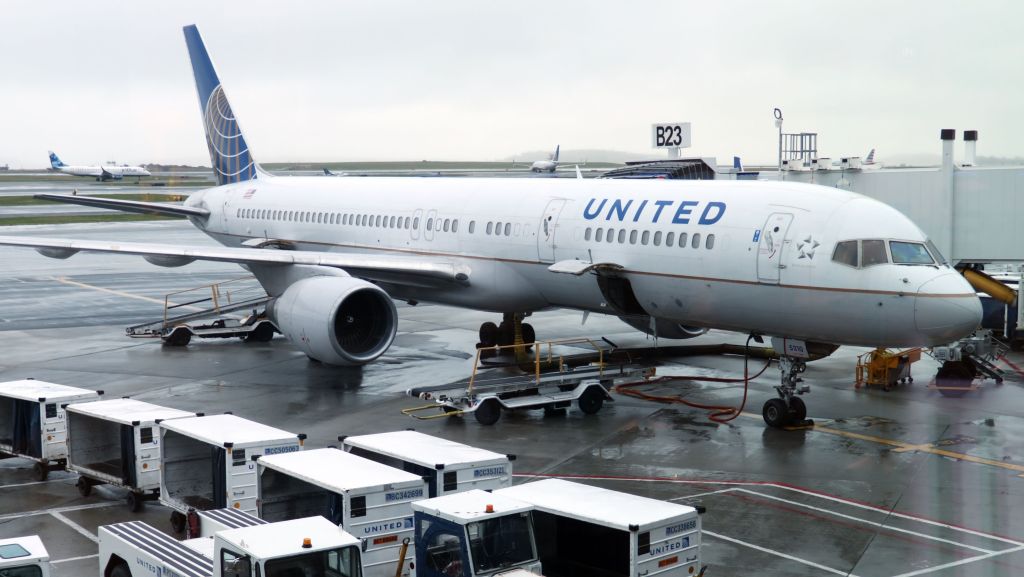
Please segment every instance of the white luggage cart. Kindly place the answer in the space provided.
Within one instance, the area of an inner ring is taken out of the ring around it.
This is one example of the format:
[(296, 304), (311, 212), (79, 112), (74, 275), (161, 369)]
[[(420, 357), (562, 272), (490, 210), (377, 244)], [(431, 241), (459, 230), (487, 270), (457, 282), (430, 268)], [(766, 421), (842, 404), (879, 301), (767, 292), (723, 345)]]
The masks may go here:
[(656, 574), (665, 577), (691, 577), (703, 575), (705, 568), (700, 565), (701, 521), (696, 508), (557, 479), (547, 479), (499, 490), (494, 493), (534, 505), (533, 519), (539, 555), (545, 577), (555, 577), (619, 575), (633, 577)]
[(475, 489), (492, 490), (512, 486), (512, 463), (516, 455), (504, 455), (483, 449), (410, 430), (374, 434), (338, 437), (345, 451), (424, 477), (428, 481), (429, 498)]
[(189, 536), (198, 534), (199, 517), (188, 512), (228, 507), (255, 515), (257, 511), (257, 487), (256, 464), (252, 457), (300, 451), (307, 435), (289, 432), (229, 414), (221, 414), (177, 419), (160, 422), (161, 461), (160, 466), (160, 503), (173, 510), (171, 517), (172, 528), (179, 533), (185, 530), (187, 522)]
[[(400, 562), (402, 575), (409, 575), (414, 557), (411, 543), (413, 535), (412, 502), (423, 499), (427, 493), (424, 478), (333, 448), (326, 448), (292, 453), (266, 456), (258, 459), (259, 485), (259, 517), (265, 521), (274, 522), (316, 515), (321, 515), (359, 539), (362, 544), (364, 577), (393, 577)], [(409, 544), (403, 559), (403, 543)]]
[(127, 504), (133, 512), (140, 511), (145, 500), (153, 500), (158, 497), (160, 485), (160, 449), (158, 423), (177, 418), (193, 417), (197, 414), (127, 398), (90, 402), (76, 403), (67, 407), (67, 470), (79, 473), (77, 487), (82, 497), (91, 494), (93, 485), (106, 484), (128, 489)]
[(70, 403), (97, 400), (103, 392), (29, 379), (0, 383), (0, 458), (20, 457), (34, 460), (33, 470), (35, 478), (40, 481), (45, 480), (51, 470), (64, 470), (67, 455), (66, 442), (65, 406)]

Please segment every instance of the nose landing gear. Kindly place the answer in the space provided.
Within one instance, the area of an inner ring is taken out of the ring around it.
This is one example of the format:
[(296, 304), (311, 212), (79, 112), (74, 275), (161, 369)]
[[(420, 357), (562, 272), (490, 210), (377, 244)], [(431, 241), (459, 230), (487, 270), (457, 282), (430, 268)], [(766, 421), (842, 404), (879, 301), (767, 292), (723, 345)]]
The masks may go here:
[(810, 385), (802, 384), (803, 380), (799, 375), (806, 370), (806, 364), (804, 360), (788, 356), (780, 356), (779, 363), (781, 378), (780, 385), (775, 387), (779, 397), (768, 400), (763, 406), (762, 415), (767, 425), (777, 428), (782, 428), (788, 426), (799, 426), (813, 424), (806, 417), (807, 412), (805, 403), (798, 395), (810, 392)]

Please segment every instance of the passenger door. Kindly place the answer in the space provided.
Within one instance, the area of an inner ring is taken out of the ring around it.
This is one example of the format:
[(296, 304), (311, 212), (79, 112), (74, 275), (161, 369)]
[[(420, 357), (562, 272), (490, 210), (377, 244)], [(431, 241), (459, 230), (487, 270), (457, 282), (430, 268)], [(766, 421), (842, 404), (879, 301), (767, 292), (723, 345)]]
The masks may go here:
[(554, 262), (555, 258), (557, 223), (560, 214), (566, 202), (566, 199), (554, 199), (549, 202), (545, 210), (538, 228), (537, 242), (538, 254), (538, 259), (543, 262)]
[(772, 213), (767, 219), (760, 233), (760, 240), (758, 245), (757, 266), (757, 273), (759, 282), (769, 284), (779, 284), (781, 269), (785, 268), (783, 261), (783, 255), (786, 244), (786, 238), (794, 216), (789, 213)]

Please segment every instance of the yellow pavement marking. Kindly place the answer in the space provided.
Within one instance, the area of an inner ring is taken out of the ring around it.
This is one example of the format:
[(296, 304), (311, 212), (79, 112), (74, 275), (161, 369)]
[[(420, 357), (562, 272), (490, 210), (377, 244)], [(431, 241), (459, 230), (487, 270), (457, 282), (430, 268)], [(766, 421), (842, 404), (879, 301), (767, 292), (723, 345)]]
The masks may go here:
[[(1020, 465), (956, 452), (938, 448), (935, 444), (913, 444), (891, 439), (816, 425), (816, 426), (795, 428), (801, 430), (808, 430), (850, 438), (895, 447), (894, 452), (919, 452), (932, 454), (963, 461), (1006, 469), (1019, 473), (1019, 476), (1024, 477), (1024, 465)], [(761, 416), (753, 413), (744, 412), (740, 415), (753, 418), (761, 418)]]
[(91, 285), (77, 281), (72, 280), (66, 277), (53, 277), (58, 282), (64, 284), (111, 294), (127, 298), (131, 298), (156, 303), (161, 305), (165, 304), (163, 300), (130, 293), (102, 287)]

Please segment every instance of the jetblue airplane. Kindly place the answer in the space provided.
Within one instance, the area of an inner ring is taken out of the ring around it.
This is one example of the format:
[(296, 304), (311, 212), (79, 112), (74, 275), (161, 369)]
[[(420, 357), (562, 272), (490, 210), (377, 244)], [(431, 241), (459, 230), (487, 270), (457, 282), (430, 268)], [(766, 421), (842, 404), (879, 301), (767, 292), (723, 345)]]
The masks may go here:
[(95, 165), (96, 166), (70, 165), (65, 164), (53, 151), (49, 151), (49, 157), (52, 169), (74, 176), (84, 176), (95, 177), (98, 181), (119, 180), (126, 176), (134, 176), (138, 177), (147, 176), (151, 176), (150, 172), (139, 166)]
[(531, 172), (541, 173), (542, 172), (554, 173), (558, 167), (559, 161), (560, 145), (557, 145), (555, 151), (549, 160), (542, 160), (533, 162), (530, 168)]
[[(838, 345), (907, 347), (945, 344), (971, 333), (981, 321), (981, 305), (975, 292), (912, 221), (888, 205), (845, 190), (789, 182), (458, 178), (339, 178), (270, 176), (257, 165), (195, 25), (184, 28), (217, 187), (193, 193), (182, 206), (66, 195), (39, 195), (48, 199), (136, 212), (180, 215), (224, 246), (215, 248), (86, 240), (0, 237), (0, 244), (33, 247), (48, 257), (67, 258), (80, 251), (139, 255), (155, 265), (174, 267), (200, 260), (235, 262), (251, 271), (273, 299), (266, 313), (284, 335), (310, 358), (334, 365), (363, 365), (387, 352), (399, 323), (393, 299), (431, 302), (504, 314), (508, 319), (555, 307), (615, 315), (639, 330), (665, 338), (693, 338), (712, 328), (776, 337), (782, 379), (763, 411), (767, 424), (779, 427), (806, 416), (801, 375), (811, 349), (831, 351)], [(508, 339), (508, 329), (489, 322), (480, 327), (484, 346)]]

